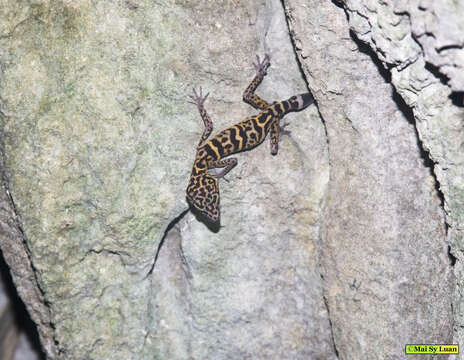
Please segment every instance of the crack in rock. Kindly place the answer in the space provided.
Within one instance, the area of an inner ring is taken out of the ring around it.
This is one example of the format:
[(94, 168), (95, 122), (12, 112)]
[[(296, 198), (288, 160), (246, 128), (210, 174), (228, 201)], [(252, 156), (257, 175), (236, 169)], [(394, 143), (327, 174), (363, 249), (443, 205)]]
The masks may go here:
[(152, 274), (155, 268), (160, 251), (169, 232), (186, 214), (190, 209), (188, 208), (184, 210), (179, 214), (179, 215), (169, 222), (159, 243), (158, 246), (157, 250), (155, 254), (154, 260), (150, 269), (145, 278)]

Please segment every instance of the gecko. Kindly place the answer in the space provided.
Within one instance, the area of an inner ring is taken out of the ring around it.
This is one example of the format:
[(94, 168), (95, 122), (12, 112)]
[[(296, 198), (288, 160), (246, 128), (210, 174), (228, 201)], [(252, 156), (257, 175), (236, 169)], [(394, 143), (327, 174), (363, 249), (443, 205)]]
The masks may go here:
[[(266, 53), (262, 61), (256, 55), (257, 63), (252, 63), (257, 73), (243, 94), (243, 100), (259, 111), (258, 115), (251, 116), (236, 124), (227, 128), (208, 140), (213, 128), (213, 123), (204, 107), (204, 103), (210, 93), (203, 95), (201, 86), (198, 93), (194, 87), (190, 103), (196, 105), (204, 124), (204, 130), (196, 150), (196, 154), (186, 193), (188, 202), (205, 217), (211, 223), (216, 224), (220, 223), (220, 199), (218, 179), (223, 177), (237, 165), (237, 158), (227, 156), (240, 152), (253, 149), (264, 141), (268, 133), (270, 132), (271, 154), (275, 156), (278, 152), (279, 134), (281, 130), (280, 121), (287, 113), (302, 110), (314, 102), (314, 98), (310, 92), (293, 96), (288, 99), (270, 104), (256, 95), (255, 91), (262, 81), (270, 64), (270, 56)], [(222, 169), (210, 174), (210, 169)]]

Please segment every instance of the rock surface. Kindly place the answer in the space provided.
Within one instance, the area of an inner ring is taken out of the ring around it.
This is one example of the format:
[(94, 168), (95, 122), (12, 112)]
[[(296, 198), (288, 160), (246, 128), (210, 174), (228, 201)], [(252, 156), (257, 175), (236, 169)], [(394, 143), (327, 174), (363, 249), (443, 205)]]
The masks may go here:
[[(463, 90), (462, 9), (454, 2), (410, 1), (347, 1), (343, 2), (284, 0), (293, 40), (289, 37), (283, 4), (278, 0), (205, 2), (129, 0), (117, 2), (63, 1), (5, 2), (0, 17), (0, 113), (5, 184), (14, 202), (2, 191), (0, 222), (0, 246), (21, 295), (38, 327), (44, 349), (51, 359), (403, 359), (405, 342), (461, 342), (463, 319), (461, 309), (463, 201), (462, 164), (463, 114), (459, 95)], [(268, 143), (238, 156), (238, 166), (221, 181), (222, 228), (214, 233), (188, 211), (184, 193), (203, 123), (195, 107), (185, 101), (193, 85), (211, 92), (205, 105), (215, 125), (214, 133), (256, 112), (240, 99), (253, 74), (253, 60), (267, 51), (273, 63), (258, 93), (269, 102), (307, 91), (304, 75), (319, 105), (286, 117), (291, 134), (282, 138), (278, 156), (270, 156)], [(154, 256), (161, 242), (159, 256), (151, 274)], [(453, 270), (448, 244), (457, 260)]]
[(456, 309), (454, 320), (454, 343), (464, 343), (464, 319), (460, 311), (464, 305), (464, 298), (462, 294), (463, 284), (464, 214), (464, 105), (463, 97), (464, 79), (464, 3), (457, 1), (409, 1), (403, 0), (389, 3), (381, 2), (345, 1), (344, 4), (351, 28), (357, 37), (367, 42), (375, 51), (378, 58), (391, 70), (393, 86), (413, 112), (416, 126), (421, 145), (428, 153), (434, 165), (433, 170), (438, 182), (445, 209), (448, 238), (452, 253), (457, 259), (454, 271), (457, 279), (453, 308)]
[[(3, 71), (1, 94), (3, 136), (7, 183), (23, 227), (38, 286), (44, 295), (54, 333), (41, 333), (44, 345), (54, 339), (54, 346), (46, 349), (50, 358), (83, 359), (182, 359), (193, 358), (236, 359), (277, 356), (298, 359), (334, 357), (332, 339), (318, 267), (320, 217), (328, 176), (325, 132), (315, 108), (286, 117), (291, 135), (282, 139), (279, 156), (271, 157), (268, 143), (239, 157), (239, 166), (221, 183), (223, 227), (216, 235), (190, 214), (177, 221), (177, 225), (165, 234), (166, 229), (186, 208), (185, 189), (203, 124), (196, 109), (185, 101), (194, 84), (212, 92), (206, 104), (218, 131), (255, 112), (241, 101), (242, 93), (254, 75), (252, 64), (256, 54), (271, 53), (272, 66), (258, 93), (270, 102), (307, 91), (293, 51), (280, 1), (244, 3), (210, 2), (200, 5), (193, 2), (164, 2), (164, 7), (150, 1), (102, 2), (37, 2), (20, 6), (14, 1), (6, 2), (0, 57)], [(153, 273), (147, 277), (160, 240), (165, 240)], [(14, 277), (17, 284), (24, 282), (22, 276)]]
[(322, 266), (325, 288), (336, 347), (341, 359), (385, 359), (387, 355), (395, 359), (403, 357), (405, 344), (430, 342), (447, 343), (452, 342), (453, 320), (451, 301), (453, 274), (447, 254), (445, 219), (429, 161), (418, 142), (413, 115), (389, 83), (389, 74), (377, 67), (372, 51), (352, 40), (344, 10), (329, 2), (317, 0), (310, 9), (301, 1), (286, 1), (291, 26), (303, 65), (326, 126), (329, 146), (330, 176), (324, 219)]
[[(28, 253), (21, 228), (20, 228), (15, 210), (8, 191), (3, 186), (0, 192), (0, 238), (1, 256), (10, 266), (10, 275), (15, 281), (17, 294), (21, 296), (26, 307), (30, 317), (37, 326), (37, 330), (42, 340), (42, 345), (45, 351), (53, 355), (55, 354), (55, 348), (53, 342), (53, 333), (50, 321), (50, 314), (48, 309), (45, 304), (44, 297), (38, 286), (34, 271)], [(13, 311), (13, 304), (2, 289), (0, 293), (2, 314), (7, 316), (5, 310), (8, 306), (7, 312)], [(18, 325), (14, 322), (14, 326), (7, 326), (9, 337), (7, 341), (10, 346), (13, 339), (11, 337), (16, 332), (20, 333), (13, 328)], [(19, 329), (26, 324), (19, 324)], [(2, 353), (3, 358), (7, 358), (6, 354)], [(1, 169), (4, 168), (0, 158)], [(19, 346), (24, 342), (19, 338), (20, 343)], [(34, 351), (25, 351), (26, 354)], [(2, 278), (2, 288), (4, 285)]]

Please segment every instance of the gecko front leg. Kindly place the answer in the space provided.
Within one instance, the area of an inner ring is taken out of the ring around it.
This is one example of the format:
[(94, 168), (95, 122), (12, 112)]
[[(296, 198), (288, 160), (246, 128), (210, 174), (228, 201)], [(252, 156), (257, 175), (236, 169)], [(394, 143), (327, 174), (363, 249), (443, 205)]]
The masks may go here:
[(270, 57), (267, 53), (262, 61), (260, 61), (259, 56), (256, 56), (257, 60), (257, 64), (253, 63), (256, 71), (256, 74), (254, 78), (243, 94), (243, 100), (255, 108), (262, 110), (266, 109), (270, 105), (267, 102), (254, 93), (256, 89), (262, 81), (264, 77), (267, 73), (267, 69), (270, 65)]
[(202, 93), (202, 89), (200, 86), (199, 95), (193, 87), (193, 95), (188, 96), (193, 100), (187, 102), (197, 105), (197, 107), (203, 120), (205, 128), (199, 143), (197, 147), (198, 148), (203, 145), (203, 144), (207, 139), (211, 133), (213, 129), (213, 124), (211, 120), (204, 107), (204, 103), (210, 93), (207, 93), (204, 97)]

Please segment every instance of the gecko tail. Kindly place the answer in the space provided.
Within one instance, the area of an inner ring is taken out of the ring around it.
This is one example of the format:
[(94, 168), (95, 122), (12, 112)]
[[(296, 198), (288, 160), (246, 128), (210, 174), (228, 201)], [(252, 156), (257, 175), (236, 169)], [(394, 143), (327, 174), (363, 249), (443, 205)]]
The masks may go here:
[(295, 96), (296, 99), (292, 102), (292, 108), (294, 108), (294, 111), (300, 111), (304, 109), (314, 102), (314, 99), (311, 93), (307, 93), (300, 94)]

